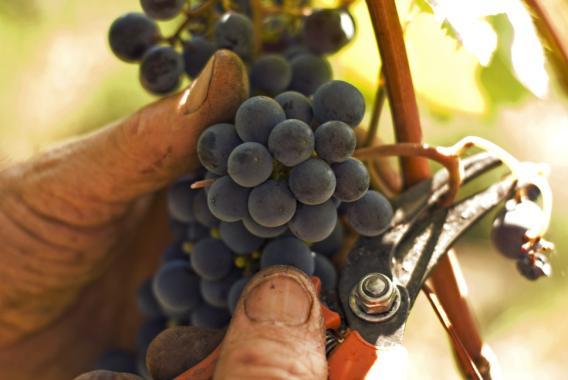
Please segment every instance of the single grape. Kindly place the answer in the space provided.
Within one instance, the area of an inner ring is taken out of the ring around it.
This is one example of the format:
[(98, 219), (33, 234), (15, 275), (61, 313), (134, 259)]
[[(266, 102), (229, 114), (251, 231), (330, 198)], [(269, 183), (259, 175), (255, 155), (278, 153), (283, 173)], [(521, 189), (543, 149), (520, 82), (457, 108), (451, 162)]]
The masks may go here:
[(304, 121), (293, 119), (289, 119), (277, 124), (269, 135), (268, 144), (270, 151), (279, 162), (289, 167), (295, 166), (308, 159), (312, 154), (314, 147), (314, 135), (310, 127)]
[(136, 362), (136, 356), (132, 352), (120, 349), (112, 349), (114, 350), (107, 351), (99, 358), (95, 364), (95, 370), (104, 370), (117, 372), (124, 373), (137, 373)]
[(257, 59), (253, 65), (250, 72), (250, 82), (253, 87), (270, 96), (276, 95), (286, 90), (290, 83), (292, 78), (292, 70), (290, 65), (286, 59), (282, 56), (277, 54), (267, 54)]
[(541, 254), (537, 254), (536, 259), (534, 264), (532, 264), (528, 255), (524, 255), (520, 256), (517, 260), (517, 269), (522, 276), (529, 280), (534, 281), (541, 277), (549, 277), (552, 273), (552, 269), (547, 257)]
[(307, 96), (314, 94), (319, 87), (332, 79), (332, 68), (328, 61), (324, 58), (309, 53), (307, 54), (300, 54), (296, 56), (291, 60), (292, 72), (292, 80), (290, 85), (290, 89), (301, 93)]
[(217, 48), (214, 42), (210, 41), (205, 38), (200, 36), (196, 36), (184, 42), (183, 47), (183, 55), (185, 67), (185, 73), (192, 78), (196, 78), (201, 71), (215, 52)]
[(225, 308), (220, 308), (211, 306), (206, 304), (202, 304), (202, 305), (192, 312), (190, 317), (191, 325), (200, 328), (204, 328), (217, 329), (224, 328), (229, 322), (231, 317), (229, 311)]
[(305, 18), (303, 26), (303, 37), (305, 43), (311, 51), (317, 54), (332, 54), (338, 51), (354, 38), (355, 30), (355, 24), (348, 12), (338, 9), (318, 9)]
[(254, 35), (252, 22), (248, 17), (242, 14), (230, 11), (222, 15), (214, 27), (214, 36), (218, 47), (231, 50), (246, 60), (252, 52)]
[(183, 72), (183, 62), (182, 58), (172, 47), (166, 46), (155, 46), (148, 50), (142, 59), (140, 67), (140, 81), (143, 87), (149, 92), (160, 95), (169, 93), (175, 90), (179, 85), (181, 81), (181, 76)]
[(330, 257), (338, 253), (341, 248), (343, 242), (344, 234), (344, 229), (342, 223), (338, 220), (331, 234), (325, 239), (312, 245), (311, 247), (314, 252)]
[(233, 267), (233, 260), (231, 251), (222, 241), (211, 238), (208, 238), (201, 240), (194, 245), (192, 255), (191, 253), (192, 267), (199, 276), (208, 280), (219, 280), (228, 275)]
[(248, 214), (247, 206), (249, 195), (249, 189), (239, 186), (227, 175), (216, 180), (211, 186), (207, 194), (208, 196), (208, 205), (212, 213), (220, 220), (230, 222), (234, 222), (242, 219)]
[(326, 83), (319, 87), (314, 96), (313, 102), (314, 114), (317, 120), (323, 123), (334, 120), (343, 122), (353, 127), (357, 127), (363, 118), (365, 111), (365, 101), (363, 96), (357, 88), (350, 84), (343, 81), (335, 80)]
[(168, 246), (162, 255), (162, 261), (163, 263), (171, 261), (178, 260), (188, 261), (189, 259), (188, 255), (184, 253), (181, 242), (177, 242)]
[(297, 119), (309, 124), (312, 122), (313, 116), (313, 110), (311, 101), (304, 95), (296, 91), (288, 91), (280, 94), (274, 98), (281, 106), (285, 112), (287, 119)]
[(225, 175), (227, 171), (227, 161), (229, 156), (233, 149), (241, 143), (235, 128), (232, 124), (221, 123), (210, 126), (200, 134), (197, 145), (197, 154), (202, 165), (210, 172), (217, 175)]
[(315, 146), (318, 156), (330, 163), (343, 162), (353, 155), (356, 145), (356, 139), (355, 134), (350, 126), (340, 121), (329, 121), (316, 128), (315, 135)]
[(500, 253), (506, 257), (515, 259), (519, 258), (522, 254), (521, 248), (524, 243), (524, 236), (527, 231), (534, 228), (539, 228), (544, 222), (545, 217), (543, 212), (539, 205), (531, 201), (525, 201), (518, 203), (514, 200), (507, 202), (503, 211), (498, 214), (493, 224), (491, 234), (491, 238), (494, 245)]
[(294, 216), (288, 225), (293, 234), (297, 237), (305, 241), (312, 242), (316, 242), (321, 241), (330, 236), (334, 229), (337, 222), (337, 211), (335, 206), (330, 199), (324, 203), (319, 205), (308, 205), (300, 204)]
[(233, 270), (230, 274), (223, 278), (215, 281), (203, 279), (200, 282), (200, 289), (202, 297), (208, 305), (224, 308), (228, 308), (228, 295), (232, 285), (240, 279), (242, 274), (241, 271)]
[(273, 160), (271, 155), (264, 145), (254, 142), (245, 142), (234, 149), (229, 156), (228, 161), (228, 172), (231, 178), (239, 185), (245, 187), (254, 187), (259, 185), (268, 179), (272, 173), (273, 165)]
[(221, 222), (220, 227), (220, 236), (223, 241), (234, 253), (241, 254), (246, 254), (255, 251), (263, 244), (265, 240), (252, 234), (244, 227), (243, 223), (239, 221), (240, 222)]
[(198, 241), (204, 238), (209, 236), (210, 234), (209, 228), (208, 228), (204, 226), (199, 223), (189, 223), (186, 228), (186, 240), (189, 242), (193, 243)]
[(284, 237), (271, 240), (264, 249), (261, 259), (261, 269), (276, 265), (289, 265), (297, 268), (303, 271), (309, 276), (314, 273), (315, 265), (315, 261), (314, 256), (306, 244), (300, 240), (294, 237)]
[(193, 213), (193, 198), (195, 193), (191, 191), (189, 182), (181, 180), (175, 183), (168, 189), (167, 196), (167, 200), (168, 212), (171, 217), (177, 221), (184, 223), (187, 223), (195, 221), (195, 217)]
[(195, 218), (199, 223), (207, 227), (212, 228), (216, 227), (220, 221), (213, 215), (209, 209), (207, 202), (207, 196), (204, 190), (200, 189), (198, 190), (192, 190), (196, 192), (193, 198), (193, 207), (192, 207)]
[(321, 204), (329, 200), (335, 191), (336, 181), (334, 174), (330, 167), (325, 161), (315, 158), (310, 158), (292, 169), (289, 176), (288, 182), (290, 189), (298, 201), (308, 205), (314, 205)]
[(243, 141), (257, 142), (266, 145), (268, 140), (269, 135), (273, 128), (279, 123), (286, 120), (286, 115), (283, 109), (275, 100), (265, 96), (256, 96), (248, 99), (242, 103), (237, 112), (235, 118), (235, 124), (236, 132)]
[(285, 224), (281, 226), (275, 227), (266, 227), (256, 223), (249, 215), (242, 220), (244, 226), (249, 232), (258, 237), (265, 238), (273, 238), (279, 236), (285, 232), (287, 228)]
[(370, 190), (361, 198), (357, 201), (345, 204), (346, 208), (346, 216), (347, 220), (357, 233), (364, 236), (377, 236), (389, 227), (393, 214), (393, 210), (388, 200), (381, 194), (375, 191)]
[(250, 280), (250, 277), (244, 277), (233, 283), (230, 290), (228, 294), (228, 305), (229, 311), (233, 314), (237, 305), (239, 299), (244, 289)]
[(163, 317), (163, 312), (154, 294), (152, 287), (152, 280), (148, 279), (143, 282), (140, 286), (137, 291), (137, 304), (138, 308), (145, 317), (152, 318), (158, 318)]
[(116, 56), (122, 60), (129, 62), (139, 61), (150, 47), (157, 43), (160, 38), (160, 32), (156, 23), (141, 13), (129, 13), (120, 17), (113, 22), (109, 31), (109, 42), (111, 49)]
[(334, 266), (330, 260), (325, 256), (320, 254), (316, 254), (315, 259), (315, 265), (314, 276), (317, 276), (321, 280), (322, 289), (329, 291), (335, 289), (337, 282), (337, 272)]
[(332, 169), (336, 178), (337, 185), (334, 195), (337, 199), (346, 202), (352, 202), (357, 200), (364, 196), (369, 187), (370, 181), (369, 175), (367, 170), (363, 163), (356, 159), (350, 158), (343, 162), (332, 165)]
[(153, 279), (152, 288), (157, 301), (165, 312), (172, 311), (176, 313), (187, 313), (199, 304), (200, 300), (199, 289), (199, 280), (197, 276), (192, 273), (189, 263), (177, 260), (168, 262), (161, 266)]
[(186, 0), (141, 0), (141, 5), (145, 13), (150, 17), (154, 19), (161, 20), (167, 20), (173, 18), (179, 14)]
[(539, 188), (536, 186), (532, 184), (528, 184), (525, 188), (527, 196), (531, 201), (536, 201), (541, 196), (541, 192)]
[(283, 225), (291, 220), (296, 210), (296, 200), (290, 191), (286, 182), (274, 180), (269, 180), (251, 191), (248, 201), (248, 211), (253, 220), (257, 223), (265, 227), (278, 227)]

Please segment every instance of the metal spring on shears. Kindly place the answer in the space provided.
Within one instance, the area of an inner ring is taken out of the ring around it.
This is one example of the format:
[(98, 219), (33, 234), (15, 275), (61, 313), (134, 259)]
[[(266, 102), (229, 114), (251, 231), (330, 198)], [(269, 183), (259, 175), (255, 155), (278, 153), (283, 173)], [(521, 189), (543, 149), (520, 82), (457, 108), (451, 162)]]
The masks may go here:
[(339, 339), (332, 330), (327, 329), (326, 332), (325, 342), (326, 354), (326, 358), (327, 356), (328, 358), (331, 353), (337, 346), (340, 342)]

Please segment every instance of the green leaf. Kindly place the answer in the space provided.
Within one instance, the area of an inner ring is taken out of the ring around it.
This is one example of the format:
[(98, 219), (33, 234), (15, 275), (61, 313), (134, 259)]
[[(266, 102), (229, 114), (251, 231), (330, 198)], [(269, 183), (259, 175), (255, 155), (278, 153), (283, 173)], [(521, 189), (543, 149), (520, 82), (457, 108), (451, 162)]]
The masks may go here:
[(514, 37), (514, 29), (507, 15), (501, 14), (490, 18), (491, 23), (498, 31), (498, 46), (491, 62), (489, 66), (480, 69), (480, 82), (484, 90), (486, 96), (493, 110), (499, 105), (518, 103), (526, 97), (529, 93), (523, 85), (514, 75), (510, 53)]
[(531, 17), (529, 13), (520, 0), (498, 1), (436, 0), (426, 0), (431, 7), (440, 23), (443, 30), (452, 30), (448, 35), (453, 37), (466, 49), (474, 55), (482, 66), (487, 66), (491, 61), (497, 47), (497, 40), (501, 38), (489, 22), (490, 18), (499, 15), (505, 16), (509, 23), (509, 39), (505, 45), (501, 40), (501, 52), (503, 55), (503, 47), (507, 48), (508, 59), (503, 56), (497, 60), (510, 61), (509, 69), (518, 81), (535, 95), (541, 98), (547, 94), (549, 85), (548, 75), (545, 69), (545, 62), (544, 51)]

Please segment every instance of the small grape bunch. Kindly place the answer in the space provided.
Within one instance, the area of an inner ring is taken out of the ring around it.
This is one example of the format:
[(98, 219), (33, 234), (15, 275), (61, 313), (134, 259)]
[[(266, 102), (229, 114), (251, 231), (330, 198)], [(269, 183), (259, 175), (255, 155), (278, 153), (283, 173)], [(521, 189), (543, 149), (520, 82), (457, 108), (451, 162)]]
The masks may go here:
[(273, 99), (265, 96), (254, 96), (245, 101), (237, 111), (234, 124), (216, 124), (205, 130), (198, 140), (198, 155), (202, 164), (214, 179), (207, 191), (208, 204), (213, 215), (226, 222), (242, 222), (250, 233), (263, 237), (275, 237), (289, 229), (298, 239), (312, 243), (323, 240), (331, 234), (338, 218), (337, 205), (342, 202), (347, 221), (362, 236), (376, 236), (388, 227), (393, 211), (385, 197), (369, 189), (369, 175), (364, 165), (352, 157), (356, 142), (353, 130), (363, 118), (365, 107), (363, 96), (354, 86), (342, 81), (331, 81), (318, 88), (312, 101), (296, 92), (285, 92)]
[(250, 70), (250, 82), (254, 93), (273, 97), (287, 90), (299, 92), (307, 96), (313, 95), (320, 86), (332, 79), (333, 75), (332, 68), (325, 56), (337, 53), (351, 41), (355, 34), (355, 24), (353, 18), (346, 9), (327, 8), (311, 10), (307, 16), (298, 19), (292, 15), (281, 12), (267, 16), (263, 22), (261, 55), (252, 63)]
[[(253, 25), (251, 7), (247, 0), (226, 3), (213, 0), (205, 0), (193, 8), (184, 0), (140, 0), (144, 13), (131, 12), (120, 17), (111, 24), (108, 38), (111, 49), (118, 58), (126, 62), (140, 64), (139, 79), (144, 89), (156, 95), (165, 95), (176, 90), (183, 81), (184, 73), (191, 79), (199, 74), (211, 56), (219, 49), (233, 50), (249, 67), (251, 87), (255, 93), (272, 96), (287, 90), (293, 90), (308, 95), (313, 94), (317, 88), (332, 78), (332, 68), (324, 55), (336, 53), (354, 37), (355, 23), (346, 9), (325, 9), (309, 10), (308, 16), (302, 16), (303, 12), (296, 12), (275, 1), (270, 12), (263, 10), (260, 15), (262, 28), (256, 31)], [(183, 20), (172, 36), (164, 36), (157, 22), (171, 19), (182, 16)]]
[(527, 195), (519, 198), (516, 197), (507, 201), (504, 208), (496, 217), (493, 223), (491, 234), (492, 241), (498, 252), (508, 258), (516, 260), (518, 270), (526, 279), (535, 280), (541, 277), (551, 275), (551, 266), (546, 254), (552, 249), (551, 244), (538, 236), (530, 236), (533, 232), (541, 230), (543, 225), (547, 224), (547, 218), (542, 209), (535, 201), (539, 194), (537, 187), (530, 187), (519, 192)]
[[(252, 21), (247, 16), (231, 11), (221, 15), (215, 14), (212, 8), (213, 2), (202, 4), (198, 12), (187, 8), (184, 12), (185, 0), (160, 1), (154, 0), (140, 0), (144, 13), (128, 13), (113, 21), (109, 31), (109, 43), (112, 51), (120, 59), (126, 62), (140, 62), (139, 80), (147, 91), (157, 95), (167, 94), (177, 89), (182, 81), (184, 71), (190, 79), (196, 77), (217, 49), (230, 49), (245, 59), (252, 55), (253, 41)], [(170, 20), (183, 13), (186, 15), (186, 20), (172, 36), (164, 38), (156, 21)], [(205, 19), (198, 18), (202, 12), (209, 12), (213, 17)], [(195, 18), (197, 25), (190, 23)], [(212, 33), (207, 32), (212, 28)]]

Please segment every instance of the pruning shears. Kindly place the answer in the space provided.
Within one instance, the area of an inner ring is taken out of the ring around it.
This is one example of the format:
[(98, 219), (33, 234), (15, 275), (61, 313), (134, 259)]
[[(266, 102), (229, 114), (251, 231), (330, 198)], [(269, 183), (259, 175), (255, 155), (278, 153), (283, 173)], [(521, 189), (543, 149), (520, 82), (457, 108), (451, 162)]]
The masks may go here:
[[(449, 188), (449, 174), (441, 169), (430, 179), (420, 182), (400, 195), (394, 202), (395, 213), (390, 227), (378, 237), (369, 238), (361, 237), (349, 253), (345, 266), (341, 270), (338, 288), (331, 294), (322, 294), (322, 308), (326, 329), (326, 350), (330, 380), (356, 380), (360, 379), (401, 378), (406, 364), (406, 350), (403, 345), (405, 325), (411, 309), (424, 283), (439, 260), (464, 233), (487, 213), (513, 194), (516, 182), (512, 176), (508, 176), (477, 193), (461, 200), (448, 207), (441, 207), (439, 203)], [(463, 159), (463, 183), (469, 182), (502, 164), (499, 160), (485, 152)], [(221, 345), (195, 366), (178, 376), (176, 380), (203, 380), (212, 378)], [(314, 282), (319, 290), (319, 280), (314, 278)]]

